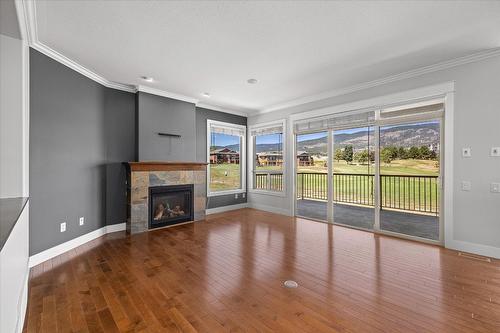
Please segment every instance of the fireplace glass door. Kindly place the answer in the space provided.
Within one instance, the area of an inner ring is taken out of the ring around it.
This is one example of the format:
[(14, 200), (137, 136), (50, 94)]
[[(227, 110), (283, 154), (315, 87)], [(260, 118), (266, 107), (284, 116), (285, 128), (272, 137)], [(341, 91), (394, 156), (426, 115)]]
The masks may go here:
[(193, 220), (193, 213), (194, 209), (193, 204), (193, 185), (176, 185), (174, 186), (165, 186), (151, 187), (149, 195), (150, 202), (149, 217), (149, 228), (155, 228)]

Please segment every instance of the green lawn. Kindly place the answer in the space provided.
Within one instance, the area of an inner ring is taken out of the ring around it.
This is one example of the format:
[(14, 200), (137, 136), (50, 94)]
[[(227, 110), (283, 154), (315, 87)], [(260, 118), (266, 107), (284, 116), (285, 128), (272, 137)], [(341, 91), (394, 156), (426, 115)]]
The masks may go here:
[(241, 187), (240, 164), (229, 164), (225, 163), (223, 164), (210, 164), (210, 190), (213, 192), (218, 191), (239, 189)]
[[(381, 166), (381, 194), (382, 206), (394, 208), (435, 212), (439, 210), (439, 192), (437, 180), (433, 178), (391, 177), (391, 175), (422, 176), (439, 176), (439, 169), (435, 161), (421, 160), (397, 160)], [(334, 161), (334, 200), (339, 201), (367, 205), (373, 205), (374, 177), (369, 175), (373, 175), (374, 171), (373, 166), (364, 165), (348, 164), (344, 161)], [(300, 197), (327, 200), (326, 175), (316, 175), (316, 173), (326, 174), (327, 170), (323, 162), (311, 166), (298, 168), (297, 185), (297, 195)], [(299, 174), (302, 173), (313, 173), (311, 174)], [(345, 175), (347, 174), (358, 174), (356, 175)]]
[[(390, 175), (427, 176), (436, 176), (440, 173), (435, 161), (421, 160), (397, 160), (381, 167), (382, 180), (381, 184), (382, 202), (383, 207), (387, 207), (435, 212), (439, 210), (439, 192), (437, 180), (433, 178), (389, 177)], [(334, 161), (334, 201), (347, 202), (368, 205), (373, 205), (373, 176), (367, 176), (367, 173), (373, 175), (373, 166), (352, 164), (348, 164), (343, 161), (338, 162)], [(318, 199), (327, 200), (327, 176), (320, 173), (326, 174), (327, 170), (322, 161), (312, 166), (298, 168), (298, 173), (315, 173), (311, 175), (297, 175), (297, 195), (300, 197)], [(240, 170), (238, 164), (219, 164), (210, 166), (210, 191), (234, 190), (240, 188)], [(274, 174), (271, 178), (271, 189), (280, 190), (283, 186), (283, 177)], [(267, 176), (262, 176), (254, 182), (258, 188), (266, 189), (267, 185)], [(272, 170), (279, 171), (282, 167), (274, 167), (259, 168), (255, 170)], [(348, 176), (343, 174), (359, 174), (356, 176)]]
[[(381, 164), (381, 174), (392, 175), (439, 175), (439, 168), (436, 161), (426, 160), (395, 160), (388, 164)], [(344, 161), (333, 161), (334, 173), (374, 174), (374, 165), (361, 165), (354, 163), (348, 164)], [(314, 166), (298, 166), (298, 172), (327, 172), (327, 169), (323, 162), (316, 162)]]

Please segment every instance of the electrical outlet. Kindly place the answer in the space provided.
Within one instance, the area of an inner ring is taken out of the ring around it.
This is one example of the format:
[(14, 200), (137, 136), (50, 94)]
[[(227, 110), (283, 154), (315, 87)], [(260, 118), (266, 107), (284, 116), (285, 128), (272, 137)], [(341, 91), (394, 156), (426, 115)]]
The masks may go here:
[(500, 147), (492, 147), (491, 150), (490, 156), (493, 157), (500, 157)]
[(60, 232), (65, 232), (66, 230), (66, 222), (64, 222), (60, 224)]
[(245, 198), (246, 197), (246, 193), (242, 193), (242, 198)]
[(462, 148), (462, 157), (469, 158), (467, 157), (471, 157), (471, 148), (469, 147), (465, 148)]
[(79, 220), (79, 225), (82, 226), (84, 225), (84, 217), (80, 217)]
[(500, 193), (500, 183), (491, 183), (490, 187), (490, 191), (493, 193)]
[(461, 185), (462, 189), (462, 191), (471, 191), (471, 182), (469, 181), (462, 181)]
[(236, 192), (235, 196), (235, 199), (238, 199), (238, 194)]

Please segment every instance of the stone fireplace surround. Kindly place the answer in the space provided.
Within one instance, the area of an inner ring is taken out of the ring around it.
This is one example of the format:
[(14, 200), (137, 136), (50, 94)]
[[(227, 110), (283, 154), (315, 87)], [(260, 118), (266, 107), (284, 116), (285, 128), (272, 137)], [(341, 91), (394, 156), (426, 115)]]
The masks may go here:
[(155, 186), (162, 186), (192, 184), (194, 185), (194, 191), (193, 195), (194, 203), (194, 221), (205, 219), (206, 197), (206, 167), (207, 163), (189, 162), (126, 162), (127, 170), (127, 218), (126, 227), (127, 233), (131, 234), (148, 231), (149, 213), (149, 188)]

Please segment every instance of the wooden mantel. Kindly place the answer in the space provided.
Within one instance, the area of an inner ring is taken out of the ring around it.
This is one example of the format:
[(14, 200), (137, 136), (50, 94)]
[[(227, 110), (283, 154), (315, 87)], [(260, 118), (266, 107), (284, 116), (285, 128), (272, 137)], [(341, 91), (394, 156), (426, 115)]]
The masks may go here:
[(150, 161), (144, 162), (128, 162), (129, 168), (130, 166), (130, 171), (169, 171), (192, 170), (205, 170), (208, 163), (194, 162), (172, 162)]

